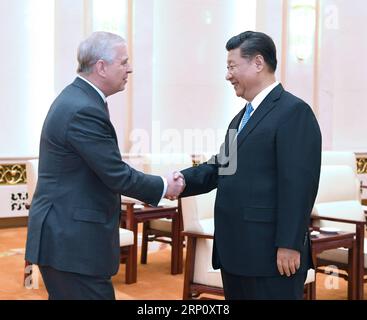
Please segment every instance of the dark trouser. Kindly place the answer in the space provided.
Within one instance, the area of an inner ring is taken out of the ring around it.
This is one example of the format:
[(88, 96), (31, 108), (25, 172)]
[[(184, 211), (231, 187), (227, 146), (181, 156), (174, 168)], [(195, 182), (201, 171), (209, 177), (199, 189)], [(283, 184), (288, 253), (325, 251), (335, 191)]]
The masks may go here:
[(290, 277), (283, 276), (269, 277), (248, 277), (235, 275), (228, 273), (222, 269), (221, 270), (225, 298), (228, 300), (299, 300), (303, 299), (304, 288), (304, 284), (307, 274), (307, 273), (296, 274)]
[(90, 276), (74, 273), (60, 271), (48, 266), (39, 266), (40, 271), (45, 285), (49, 295), (49, 300), (115, 300), (115, 296), (114, 291), (110, 277), (94, 276)]

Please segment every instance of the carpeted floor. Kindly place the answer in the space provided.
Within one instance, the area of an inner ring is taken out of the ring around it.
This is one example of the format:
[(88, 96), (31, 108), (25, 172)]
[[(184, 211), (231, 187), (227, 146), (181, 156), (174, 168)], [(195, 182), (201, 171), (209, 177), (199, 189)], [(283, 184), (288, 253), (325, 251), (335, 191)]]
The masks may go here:
[[(125, 267), (122, 265), (117, 275), (113, 277), (113, 281), (117, 300), (180, 300), (182, 296), (183, 280), (183, 275), (170, 275), (170, 247), (163, 244), (156, 243), (151, 246), (148, 256), (148, 265), (138, 265), (138, 282), (127, 286), (124, 282)], [(0, 300), (32, 300), (47, 299), (47, 295), (41, 278), (39, 278), (39, 289), (26, 289), (23, 285), (24, 257), (24, 250), (26, 235), (26, 228), (14, 228), (12, 229), (0, 229)], [(341, 279), (320, 274), (317, 274), (317, 299), (332, 300), (341, 300), (347, 298), (347, 289), (346, 282)], [(367, 290), (365, 290), (365, 297), (367, 293)]]

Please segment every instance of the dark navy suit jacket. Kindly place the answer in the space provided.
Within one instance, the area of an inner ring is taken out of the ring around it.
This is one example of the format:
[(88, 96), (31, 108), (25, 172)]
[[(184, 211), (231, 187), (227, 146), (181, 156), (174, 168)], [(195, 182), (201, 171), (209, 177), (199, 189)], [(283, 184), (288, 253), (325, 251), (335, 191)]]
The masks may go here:
[[(308, 231), (310, 216), (318, 189), (321, 160), (321, 133), (312, 109), (303, 101), (284, 90), (279, 84), (270, 93), (259, 106), (253, 114), (245, 127), (234, 141), (237, 145), (237, 171), (231, 175), (218, 175), (219, 164), (204, 164), (182, 171), (186, 180), (186, 187), (182, 196), (196, 195), (217, 188), (217, 195), (215, 205), (215, 237), (213, 255), (213, 268), (222, 268), (229, 273), (245, 276), (274, 276), (279, 275), (276, 262), (277, 248), (282, 247), (301, 251), (301, 267), (298, 272), (305, 272), (312, 264), (310, 257), (310, 247)], [(236, 129), (245, 111), (244, 109), (230, 122), (229, 129)], [(226, 141), (221, 152), (226, 151), (231, 142), (227, 133)]]
[(37, 185), (29, 213), (28, 233), (26, 248), (26, 259), (35, 264), (50, 266), (58, 270), (88, 275), (109, 276), (117, 273), (119, 266), (119, 238), (120, 194), (135, 198), (153, 205), (157, 205), (163, 193), (163, 182), (160, 176), (147, 175), (135, 170), (122, 161), (117, 142), (116, 134), (101, 96), (87, 83), (78, 77), (72, 84), (65, 88), (52, 104), (44, 123), (41, 136), (39, 159), (39, 175)]

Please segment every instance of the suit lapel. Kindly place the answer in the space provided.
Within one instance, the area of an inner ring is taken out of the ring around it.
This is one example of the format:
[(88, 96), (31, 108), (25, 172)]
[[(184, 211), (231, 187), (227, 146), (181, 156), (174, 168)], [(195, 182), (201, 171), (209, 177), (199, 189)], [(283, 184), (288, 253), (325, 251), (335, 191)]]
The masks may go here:
[(110, 120), (109, 114), (105, 106), (105, 104), (102, 98), (96, 90), (86, 82), (78, 77), (74, 80), (73, 85), (74, 85), (80, 88), (85, 92), (87, 93), (90, 98), (98, 104), (105, 113), (117, 144), (118, 144), (117, 136), (114, 128)]
[(105, 105), (103, 100), (102, 98), (96, 90), (85, 81), (78, 77), (74, 80), (73, 85), (74, 85), (78, 87), (88, 94), (89, 97), (100, 106), (101, 106), (106, 113), (107, 115), (107, 110), (105, 109)]
[(237, 137), (237, 147), (238, 149), (246, 139), (249, 134), (253, 131), (262, 119), (274, 108), (276, 104), (276, 100), (278, 100), (281, 94), (284, 90), (281, 84), (277, 85), (263, 101), (256, 110), (250, 118), (246, 125)]

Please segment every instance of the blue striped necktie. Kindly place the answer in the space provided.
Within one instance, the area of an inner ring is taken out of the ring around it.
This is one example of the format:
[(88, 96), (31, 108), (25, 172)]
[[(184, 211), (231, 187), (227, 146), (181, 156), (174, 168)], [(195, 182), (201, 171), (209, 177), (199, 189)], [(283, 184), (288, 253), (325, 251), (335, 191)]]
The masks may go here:
[(238, 128), (238, 133), (236, 134), (239, 134), (246, 124), (250, 118), (251, 114), (252, 111), (254, 110), (252, 105), (250, 104), (252, 103), (248, 103), (244, 114), (240, 124)]

